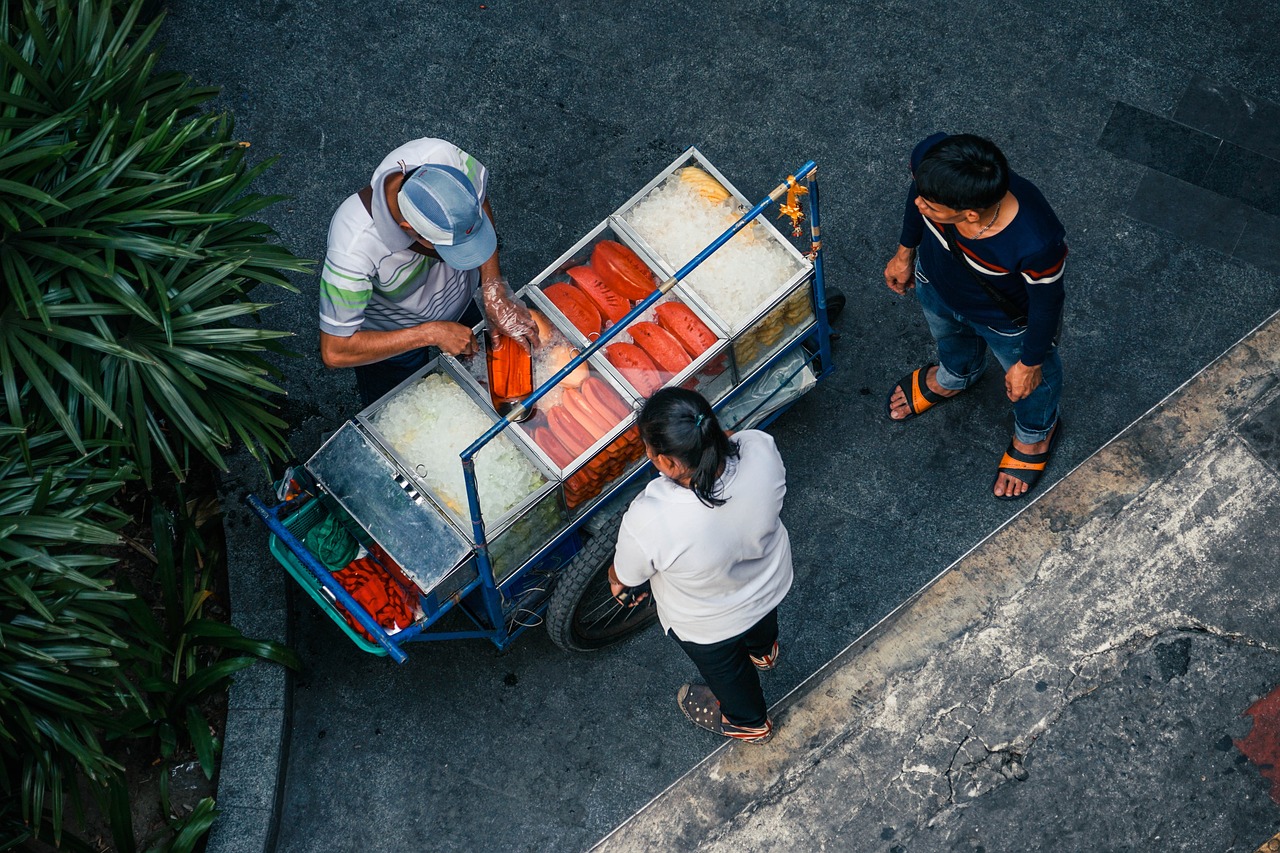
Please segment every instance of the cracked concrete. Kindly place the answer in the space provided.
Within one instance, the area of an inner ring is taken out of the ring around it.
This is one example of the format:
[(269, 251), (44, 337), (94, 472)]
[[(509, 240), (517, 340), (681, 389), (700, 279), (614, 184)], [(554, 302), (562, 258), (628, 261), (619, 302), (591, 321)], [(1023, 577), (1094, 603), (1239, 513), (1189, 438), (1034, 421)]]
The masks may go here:
[(779, 704), (779, 733), (768, 747), (725, 746), (598, 845), (599, 850), (871, 850), (899, 853), (938, 850), (1253, 850), (1280, 828), (1280, 807), (1267, 797), (1269, 785), (1232, 745), (1250, 726), (1239, 713), (1280, 681), (1280, 588), (1275, 575), (1280, 562), (1280, 476), (1273, 428), (1280, 420), (1280, 317), (1273, 318), (1110, 443)]

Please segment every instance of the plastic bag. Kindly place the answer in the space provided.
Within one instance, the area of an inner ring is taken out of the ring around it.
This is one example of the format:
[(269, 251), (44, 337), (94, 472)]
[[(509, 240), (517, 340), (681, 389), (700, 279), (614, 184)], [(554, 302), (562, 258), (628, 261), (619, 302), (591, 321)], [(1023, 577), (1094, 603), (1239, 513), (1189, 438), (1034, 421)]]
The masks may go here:
[(483, 281), (481, 286), (484, 311), (491, 328), (507, 336), (519, 340), (527, 349), (538, 344), (537, 327), (526, 307), (517, 301), (505, 278), (494, 278)]

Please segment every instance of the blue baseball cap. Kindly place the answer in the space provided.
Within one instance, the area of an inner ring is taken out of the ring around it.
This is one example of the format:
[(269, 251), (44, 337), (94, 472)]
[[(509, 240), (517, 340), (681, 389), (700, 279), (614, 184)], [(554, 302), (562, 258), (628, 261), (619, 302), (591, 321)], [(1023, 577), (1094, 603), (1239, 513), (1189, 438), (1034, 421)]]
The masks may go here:
[(398, 194), (397, 199), (402, 216), (419, 235), (433, 244), (437, 253), (450, 266), (460, 270), (471, 270), (479, 267), (495, 253), (497, 246), (496, 233), (478, 198), (476, 191), (466, 174), (452, 166), (427, 164), (418, 167), (405, 181)]

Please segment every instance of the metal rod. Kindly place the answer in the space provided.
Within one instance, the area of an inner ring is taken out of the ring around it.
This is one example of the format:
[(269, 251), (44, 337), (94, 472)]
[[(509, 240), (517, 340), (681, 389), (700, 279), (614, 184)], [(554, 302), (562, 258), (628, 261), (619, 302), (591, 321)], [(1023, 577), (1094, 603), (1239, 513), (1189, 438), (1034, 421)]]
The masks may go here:
[(831, 355), (830, 326), (827, 314), (823, 255), (822, 250), (818, 180), (815, 168), (809, 180), (808, 203), (813, 254), (815, 302), (819, 329), (819, 353), (822, 365), (818, 377), (826, 376), (835, 369)]
[(486, 531), (479, 501), (474, 459), (464, 455), (462, 461), (464, 480), (472, 523), (472, 533), (484, 606), (494, 633), (493, 641), (501, 646), (500, 640), (506, 637), (506, 627), (501, 605), (502, 595), (498, 589), (489, 552)]
[(342, 585), (335, 580), (332, 574), (276, 516), (256, 495), (247, 494), (243, 500), (260, 518), (277, 538), (294, 554), (319, 582), (347, 611), (373, 639), (396, 663), (404, 663), (408, 656), (358, 601), (353, 598)]

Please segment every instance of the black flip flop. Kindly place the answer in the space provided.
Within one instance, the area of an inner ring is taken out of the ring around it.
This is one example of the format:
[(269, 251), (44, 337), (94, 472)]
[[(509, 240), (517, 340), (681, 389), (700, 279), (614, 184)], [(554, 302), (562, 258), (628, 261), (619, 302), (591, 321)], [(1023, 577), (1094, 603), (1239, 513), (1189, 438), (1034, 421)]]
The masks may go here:
[[(1043, 475), (1060, 440), (1063, 430), (1063, 423), (1060, 417), (1053, 430), (1048, 449), (1042, 453), (1030, 454), (1017, 450), (1011, 441), (1002, 458), (991, 487), (993, 497), (1000, 500), (1013, 501), (1025, 499), (1031, 492)], [(994, 495), (994, 488), (1002, 472), (1027, 484), (1029, 489), (1019, 495)]]
[[(929, 369), (937, 365), (930, 363), (901, 378), (891, 390), (886, 400), (886, 414), (894, 423), (904, 423), (922, 414), (937, 405), (958, 395), (945, 396), (935, 393), (928, 387), (926, 379)], [(898, 388), (902, 388), (910, 414), (898, 420), (892, 416), (892, 401), (894, 393)]]

